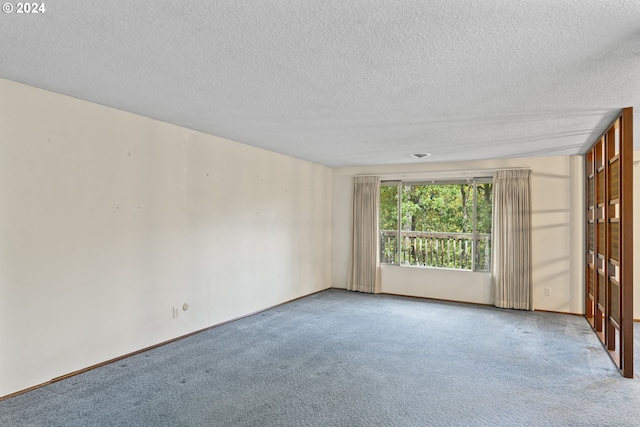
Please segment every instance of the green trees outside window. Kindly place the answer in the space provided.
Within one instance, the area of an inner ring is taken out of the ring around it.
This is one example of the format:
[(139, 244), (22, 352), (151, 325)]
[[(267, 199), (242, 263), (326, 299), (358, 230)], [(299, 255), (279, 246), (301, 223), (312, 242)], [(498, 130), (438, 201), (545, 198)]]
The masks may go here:
[(382, 182), (380, 200), (381, 259), (382, 263), (482, 271), (490, 270), (491, 263), (492, 184), (490, 180), (473, 179), (468, 181), (426, 182)]

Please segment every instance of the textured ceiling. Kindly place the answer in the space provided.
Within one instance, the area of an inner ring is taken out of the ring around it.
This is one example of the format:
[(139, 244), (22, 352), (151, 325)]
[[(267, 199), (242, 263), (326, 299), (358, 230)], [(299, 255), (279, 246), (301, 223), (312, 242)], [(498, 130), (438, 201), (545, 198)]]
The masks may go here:
[(420, 0), (354, 0), (166, 1), (152, 0), (91, 2), (84, 0), (58, 0), (46, 3), (46, 13), (26, 15), (0, 13), (0, 77), (120, 109), (330, 166), (416, 163), (408, 154), (420, 152), (432, 153), (427, 162), (582, 153), (600, 135), (622, 107), (634, 106), (635, 135), (640, 135), (640, 1), (608, 0)]

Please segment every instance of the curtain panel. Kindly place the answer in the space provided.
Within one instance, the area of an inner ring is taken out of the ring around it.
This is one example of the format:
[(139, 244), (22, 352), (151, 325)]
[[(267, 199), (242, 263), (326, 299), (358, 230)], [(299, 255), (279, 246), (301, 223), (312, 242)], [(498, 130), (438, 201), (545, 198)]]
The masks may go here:
[(352, 244), (350, 268), (347, 289), (354, 291), (369, 293), (380, 293), (380, 287), (379, 213), (380, 191), (380, 177), (373, 176), (354, 177), (353, 207), (352, 214)]
[(496, 172), (494, 178), (493, 239), (492, 280), (495, 298), (494, 302), (496, 307), (526, 310), (532, 310), (531, 287), (531, 199), (530, 191), (531, 183), (531, 170), (505, 170)]

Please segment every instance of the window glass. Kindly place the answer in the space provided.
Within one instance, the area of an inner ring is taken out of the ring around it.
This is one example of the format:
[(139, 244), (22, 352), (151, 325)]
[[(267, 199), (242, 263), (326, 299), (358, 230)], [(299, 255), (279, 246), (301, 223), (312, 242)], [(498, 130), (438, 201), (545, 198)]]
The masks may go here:
[[(416, 182), (384, 183), (381, 187), (380, 217), (381, 241), (381, 261), (384, 263), (417, 266), (472, 270), (489, 270), (491, 258), (492, 184), (487, 181), (464, 181), (458, 182), (442, 182), (424, 183)], [(398, 210), (398, 188), (401, 196), (400, 212)]]
[(385, 183), (381, 185), (380, 196), (380, 222), (381, 244), (382, 251), (381, 254), (381, 262), (393, 264), (398, 263), (396, 258), (397, 252), (398, 204), (398, 183), (389, 184)]
[(492, 206), (493, 202), (492, 191), (493, 187), (491, 182), (477, 182), (477, 189), (476, 225), (475, 254), (475, 270), (486, 271), (491, 269), (491, 253), (492, 213)]
[(402, 231), (422, 231), (459, 233), (471, 233), (473, 224), (473, 185), (467, 184), (442, 184), (416, 185), (404, 184), (402, 194)]

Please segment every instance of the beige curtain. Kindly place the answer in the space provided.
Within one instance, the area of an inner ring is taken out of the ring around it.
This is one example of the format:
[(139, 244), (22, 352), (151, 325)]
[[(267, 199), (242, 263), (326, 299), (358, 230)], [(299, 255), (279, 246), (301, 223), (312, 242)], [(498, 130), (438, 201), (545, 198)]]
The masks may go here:
[(380, 293), (379, 217), (380, 185), (380, 177), (354, 177), (354, 184), (352, 222), (352, 244), (351, 261), (347, 289), (354, 291), (370, 293)]
[(493, 245), (492, 280), (495, 298), (495, 306), (505, 308), (532, 310), (531, 291), (531, 243), (530, 170), (506, 170), (496, 172), (494, 177), (493, 194)]

